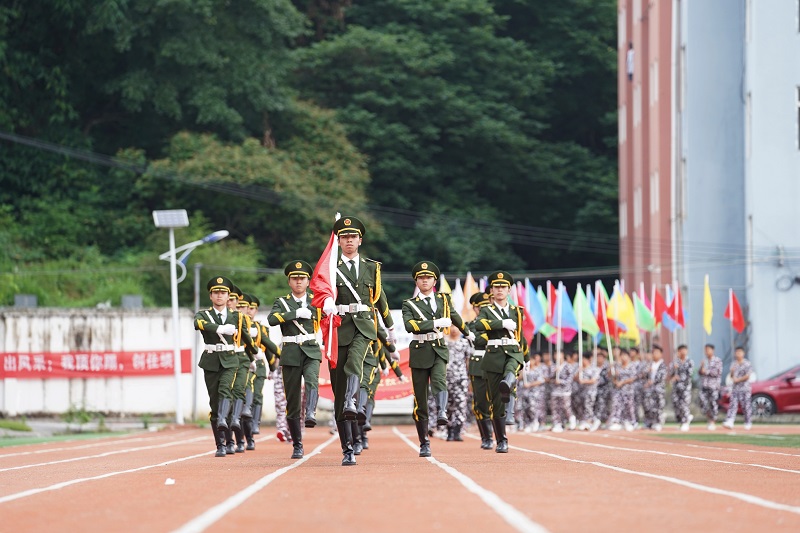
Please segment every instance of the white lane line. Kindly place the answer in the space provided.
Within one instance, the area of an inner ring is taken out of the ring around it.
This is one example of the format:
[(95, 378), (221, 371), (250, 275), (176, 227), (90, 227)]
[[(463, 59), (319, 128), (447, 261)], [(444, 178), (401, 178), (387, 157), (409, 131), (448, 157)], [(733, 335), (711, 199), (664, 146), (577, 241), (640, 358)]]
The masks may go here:
[[(442, 469), (457, 480), (470, 492), (476, 495), (513, 528), (521, 532), (541, 533), (549, 531), (539, 524), (531, 520), (524, 514), (500, 498), (497, 494), (482, 487), (473, 480), (452, 467), (432, 457), (427, 457), (428, 461)], [(393, 427), (393, 432), (414, 450), (418, 451), (418, 445), (410, 440), (395, 427)]]
[(763, 454), (784, 456), (793, 457), (800, 457), (800, 454), (795, 454), (783, 452), (778, 452), (766, 450), (759, 450), (745, 449), (707, 445), (700, 445), (679, 440), (673, 440), (668, 438), (658, 439), (654, 439), (627, 437), (620, 435), (615, 435), (603, 433), (597, 435), (606, 438), (611, 438), (639, 442), (651, 442), (675, 446), (683, 446), (702, 449), (710, 449), (730, 451), (745, 452)]
[(107, 478), (123, 474), (132, 473), (169, 465), (209, 455), (216, 452), (211, 451), (159, 463), (136, 468), (108, 473), (91, 477), (81, 478), (74, 479), (41, 488), (31, 489), (3, 497), (0, 497), (0, 504), (49, 491), (54, 491), (79, 483)]
[(248, 487), (175, 530), (176, 533), (202, 532), (239, 506), (252, 496), (276, 479), (287, 472), (301, 465), (312, 457), (319, 454), (326, 447), (336, 440), (338, 440), (338, 436), (334, 435), (302, 458), (285, 467), (279, 469), (263, 477)]
[(195, 437), (195, 438), (178, 441), (173, 441), (161, 444), (116, 450), (106, 452), (98, 454), (45, 462), (4, 468), (0, 468), (0, 472), (47, 466), (84, 460), (100, 458), (121, 454), (170, 447), (195, 442), (202, 440), (211, 440), (204, 437)]
[(699, 461), (710, 462), (732, 465), (746, 466), (796, 474), (800, 474), (800, 470), (787, 469), (752, 463), (745, 463), (699, 457), (653, 450), (634, 449), (630, 448), (602, 444), (584, 441), (577, 438), (573, 439), (567, 439), (543, 435), (526, 434), (526, 436), (555, 441), (569, 443), (573, 443), (588, 446), (620, 451), (668, 456)]
[[(154, 440), (159, 437), (170, 438), (181, 437), (194, 432), (182, 432), (168, 435), (162, 434), (152, 434), (147, 437), (126, 438), (122, 437), (102, 438), (92, 442), (77, 446), (62, 447), (11, 453), (5, 454), (0, 454), (0, 459), (12, 457), (50, 453), (54, 452), (67, 451), (106, 446), (118, 444), (124, 444), (143, 441)], [(75, 442), (74, 440), (68, 442)]]
[[(682, 486), (696, 490), (729, 497), (770, 509), (788, 512), (800, 515), (800, 507), (783, 504), (748, 494), (716, 488), (667, 476), (632, 470), (602, 463), (595, 461), (587, 461), (575, 459), (537, 450), (533, 450), (509, 445), (511, 449), (545, 456), (568, 462), (591, 465), (623, 473), (655, 479)], [(469, 437), (477, 440), (479, 438), (468, 434)]]

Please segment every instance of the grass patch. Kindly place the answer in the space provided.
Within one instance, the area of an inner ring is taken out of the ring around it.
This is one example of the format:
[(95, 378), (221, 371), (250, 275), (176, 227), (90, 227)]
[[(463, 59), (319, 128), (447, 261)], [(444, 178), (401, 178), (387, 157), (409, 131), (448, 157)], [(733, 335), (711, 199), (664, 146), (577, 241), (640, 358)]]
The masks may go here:
[(25, 423), (25, 421), (2, 419), (0, 419), (0, 429), (4, 429), (23, 432), (31, 432), (32, 428)]
[(83, 440), (93, 439), (107, 437), (112, 434), (106, 432), (102, 433), (84, 432), (80, 433), (55, 435), (47, 437), (0, 437), (0, 448), (14, 446), (66, 441)]
[(785, 434), (778, 435), (776, 434), (739, 433), (733, 434), (734, 433), (675, 434), (653, 434), (657, 437), (678, 440), (690, 441), (731, 443), (734, 444), (756, 446), (794, 448), (800, 448), (800, 434), (795, 435)]

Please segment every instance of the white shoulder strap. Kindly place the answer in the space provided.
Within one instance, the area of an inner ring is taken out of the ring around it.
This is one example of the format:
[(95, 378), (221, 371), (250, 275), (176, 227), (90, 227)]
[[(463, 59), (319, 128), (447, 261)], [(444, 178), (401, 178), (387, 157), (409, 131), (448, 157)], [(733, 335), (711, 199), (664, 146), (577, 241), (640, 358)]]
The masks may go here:
[(359, 304), (363, 302), (352, 286), (350, 282), (342, 272), (337, 268), (337, 274), (343, 281), (347, 287), (351, 292)]
[[(307, 333), (303, 326), (298, 323), (296, 319), (291, 322), (301, 331), (303, 335), (307, 335)], [(279, 300), (283, 305), (287, 312), (291, 311), (286, 301), (283, 297), (280, 297)]]

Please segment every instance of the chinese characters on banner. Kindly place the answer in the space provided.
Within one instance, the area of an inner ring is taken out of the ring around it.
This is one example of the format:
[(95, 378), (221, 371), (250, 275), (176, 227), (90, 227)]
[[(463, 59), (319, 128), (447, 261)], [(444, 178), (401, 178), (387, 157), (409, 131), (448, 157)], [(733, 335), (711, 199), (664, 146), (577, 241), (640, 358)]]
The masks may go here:
[[(120, 352), (107, 351), (99, 352), (36, 353), (0, 353), (2, 364), (0, 368), (0, 378), (35, 379), (58, 378), (109, 377), (155, 376), (174, 374), (174, 357), (173, 350), (150, 350), (148, 351)], [(190, 373), (192, 364), (191, 349), (181, 350), (181, 373)]]

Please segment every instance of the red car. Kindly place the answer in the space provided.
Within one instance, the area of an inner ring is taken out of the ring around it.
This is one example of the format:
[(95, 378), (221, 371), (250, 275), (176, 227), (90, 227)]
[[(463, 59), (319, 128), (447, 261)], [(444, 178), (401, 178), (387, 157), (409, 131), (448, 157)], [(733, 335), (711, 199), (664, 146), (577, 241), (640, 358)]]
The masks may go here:
[[(752, 382), (752, 406), (754, 418), (767, 418), (774, 414), (785, 413), (800, 413), (800, 381), (796, 378), (800, 370), (800, 365), (796, 365), (765, 380)], [(730, 389), (726, 388), (719, 401), (721, 408), (727, 409), (730, 401)], [(740, 405), (738, 413), (742, 413)]]

